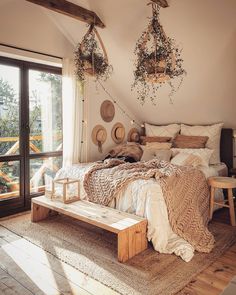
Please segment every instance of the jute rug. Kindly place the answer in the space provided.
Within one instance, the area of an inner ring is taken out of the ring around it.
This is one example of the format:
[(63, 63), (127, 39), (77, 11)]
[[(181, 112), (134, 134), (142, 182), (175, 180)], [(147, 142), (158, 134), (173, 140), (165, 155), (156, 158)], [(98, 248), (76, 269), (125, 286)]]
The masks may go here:
[(210, 225), (210, 229), (216, 237), (216, 244), (212, 253), (208, 254), (204, 254), (196, 253), (192, 261), (187, 263), (174, 255), (160, 254), (153, 250), (151, 244), (147, 250), (126, 262), (122, 264), (117, 261), (116, 247), (116, 237), (112, 234), (85, 224), (70, 218), (61, 216), (54, 216), (38, 223), (31, 223), (29, 214), (1, 221), (0, 224), (11, 231), (35, 244), (56, 257), (84, 273), (117, 291), (122, 294), (129, 295), (133, 294), (152, 295), (168, 295), (175, 294), (183, 288), (199, 273), (207, 267), (236, 241), (236, 230), (232, 226), (214, 222)]

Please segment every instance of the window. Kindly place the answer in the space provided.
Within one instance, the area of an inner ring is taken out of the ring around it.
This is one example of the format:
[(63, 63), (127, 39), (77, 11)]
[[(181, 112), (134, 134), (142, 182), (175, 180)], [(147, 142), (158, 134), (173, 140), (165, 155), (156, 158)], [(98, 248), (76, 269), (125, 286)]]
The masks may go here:
[(30, 197), (45, 193), (45, 187), (51, 183), (56, 173), (62, 164), (62, 84), (61, 69), (59, 68), (0, 57), (0, 216), (5, 215), (17, 209), (21, 210), (30, 206)]

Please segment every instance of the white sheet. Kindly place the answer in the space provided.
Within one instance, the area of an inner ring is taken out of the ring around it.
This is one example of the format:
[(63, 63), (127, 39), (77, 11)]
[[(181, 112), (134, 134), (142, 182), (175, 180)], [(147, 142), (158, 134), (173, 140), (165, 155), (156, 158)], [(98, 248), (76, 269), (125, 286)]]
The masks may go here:
[[(174, 253), (185, 261), (187, 262), (191, 260), (194, 254), (194, 249), (188, 242), (181, 238), (172, 231), (168, 218), (167, 208), (163, 196), (160, 185), (153, 179), (147, 180), (137, 180), (130, 182), (127, 186), (122, 189), (115, 200), (113, 200), (109, 206), (117, 209), (123, 211), (147, 218), (148, 222), (148, 229), (147, 236), (149, 241), (151, 241), (155, 250), (161, 253)], [(62, 169), (57, 173), (56, 178), (68, 177), (81, 179), (81, 198), (85, 198), (86, 196), (82, 183), (83, 183), (83, 176), (94, 163), (89, 163), (87, 164), (80, 164), (70, 167)], [(206, 177), (217, 176), (219, 171), (213, 167), (204, 168), (202, 170)], [(219, 198), (222, 198), (222, 191), (219, 191)]]

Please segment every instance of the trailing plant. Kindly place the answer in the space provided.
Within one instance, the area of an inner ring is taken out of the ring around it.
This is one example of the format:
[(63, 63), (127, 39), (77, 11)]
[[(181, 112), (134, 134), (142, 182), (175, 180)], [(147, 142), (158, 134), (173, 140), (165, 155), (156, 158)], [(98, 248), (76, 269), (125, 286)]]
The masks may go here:
[[(172, 97), (182, 84), (183, 76), (186, 72), (182, 67), (183, 60), (181, 57), (181, 51), (176, 45), (174, 39), (167, 37), (159, 21), (159, 6), (155, 4), (152, 4), (153, 15), (147, 29), (142, 34), (136, 44), (134, 52), (136, 56), (134, 75), (134, 82), (131, 87), (132, 90), (136, 89), (138, 98), (143, 105), (148, 98), (154, 105), (156, 102), (158, 90), (164, 83), (168, 83), (171, 89), (169, 95), (170, 102), (172, 102)], [(177, 86), (172, 80), (177, 77), (181, 78)]]
[[(109, 65), (107, 54), (103, 43), (101, 38), (93, 24), (92, 24), (80, 43), (77, 46), (75, 53), (75, 58), (76, 74), (77, 78), (81, 81), (85, 81), (85, 73), (90, 75), (95, 76), (96, 80), (100, 79), (104, 81), (108, 79), (113, 71), (112, 65)], [(100, 47), (99, 45), (100, 42)]]

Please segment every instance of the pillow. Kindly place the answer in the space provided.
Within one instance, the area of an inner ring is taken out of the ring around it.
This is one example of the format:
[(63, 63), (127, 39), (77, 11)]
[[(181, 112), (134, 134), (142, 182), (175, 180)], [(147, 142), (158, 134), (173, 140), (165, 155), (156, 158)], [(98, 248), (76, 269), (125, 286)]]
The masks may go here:
[(182, 135), (195, 136), (208, 136), (209, 138), (206, 144), (206, 148), (212, 149), (213, 151), (212, 155), (210, 159), (210, 164), (216, 164), (220, 163), (220, 144), (221, 130), (223, 126), (223, 123), (219, 123), (217, 124), (205, 126), (190, 126), (183, 124), (181, 124), (181, 133)]
[[(181, 161), (184, 162), (193, 162), (194, 165), (203, 166), (204, 166), (208, 167), (211, 156), (213, 152), (214, 151), (207, 148), (199, 149), (188, 149), (172, 148), (172, 157), (171, 163), (178, 165), (188, 165), (186, 164), (177, 164), (177, 162), (180, 163)], [(198, 161), (196, 157), (194, 158), (192, 157), (188, 159), (187, 158), (186, 156), (182, 156), (181, 154), (185, 154), (192, 155), (196, 156), (201, 159), (201, 163), (199, 164), (198, 165), (199, 159)], [(179, 155), (180, 153), (180, 156), (179, 157), (175, 159), (176, 156)]]
[(206, 143), (209, 138), (208, 136), (190, 136), (182, 135), (178, 134), (175, 138), (173, 142), (173, 147), (176, 148), (205, 148)]
[(146, 136), (152, 136), (169, 137), (173, 138), (179, 133), (180, 129), (180, 125), (178, 124), (174, 124), (159, 126), (153, 125), (146, 123), (145, 124), (145, 130)]
[(185, 166), (199, 167), (200, 166), (206, 166), (206, 164), (202, 159), (202, 158), (197, 155), (190, 154), (182, 152), (178, 154), (173, 158), (172, 157), (171, 163), (176, 165)]
[(144, 145), (148, 142), (169, 142), (171, 139), (171, 137), (167, 137), (153, 136), (141, 136), (140, 138), (142, 146), (143, 145)]
[(149, 149), (145, 149), (142, 156), (141, 161), (148, 161), (154, 159), (164, 160), (169, 162), (172, 154), (171, 150), (163, 150)]
[(150, 142), (152, 143), (147, 142), (145, 147), (147, 148), (145, 149), (150, 149), (150, 148), (158, 150), (170, 150), (170, 149), (172, 145), (172, 143), (166, 142), (161, 143), (157, 142)]

